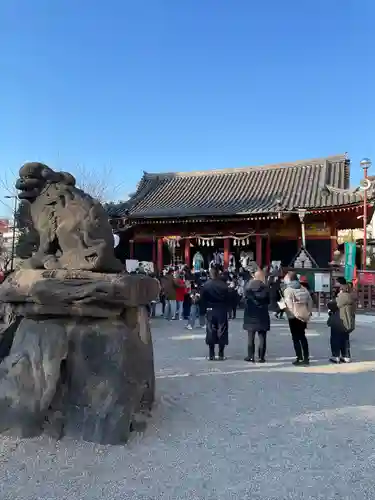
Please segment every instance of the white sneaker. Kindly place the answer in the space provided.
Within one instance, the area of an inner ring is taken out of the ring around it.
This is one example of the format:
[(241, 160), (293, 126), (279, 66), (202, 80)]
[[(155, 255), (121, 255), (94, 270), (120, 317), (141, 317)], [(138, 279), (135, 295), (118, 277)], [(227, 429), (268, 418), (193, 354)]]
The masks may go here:
[(338, 357), (331, 356), (329, 360), (333, 363), (337, 364), (340, 363), (340, 358)]
[(185, 327), (189, 330), (192, 330), (193, 329), (191, 325), (187, 325), (187, 327)]
[(349, 363), (351, 362), (351, 358), (345, 357), (343, 357), (339, 360), (343, 363)]

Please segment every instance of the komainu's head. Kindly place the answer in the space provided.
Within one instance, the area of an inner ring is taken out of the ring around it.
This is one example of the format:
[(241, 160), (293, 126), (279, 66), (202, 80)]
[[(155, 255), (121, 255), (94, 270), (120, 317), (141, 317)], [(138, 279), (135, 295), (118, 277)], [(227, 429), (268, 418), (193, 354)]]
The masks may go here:
[(16, 189), (20, 191), (19, 196), (18, 194), (19, 199), (26, 200), (33, 202), (38, 197), (48, 184), (61, 183), (72, 186), (75, 186), (75, 179), (71, 174), (64, 172), (56, 172), (44, 164), (37, 162), (29, 162), (22, 166), (19, 172), (19, 177), (16, 182)]

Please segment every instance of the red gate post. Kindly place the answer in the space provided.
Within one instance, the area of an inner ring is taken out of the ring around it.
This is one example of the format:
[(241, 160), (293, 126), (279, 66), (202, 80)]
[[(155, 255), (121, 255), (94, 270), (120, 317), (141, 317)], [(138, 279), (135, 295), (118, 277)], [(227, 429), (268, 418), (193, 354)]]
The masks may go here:
[(163, 238), (158, 238), (157, 243), (157, 266), (159, 274), (162, 271), (163, 267)]
[(184, 254), (185, 266), (186, 264), (189, 268), (191, 267), (190, 254), (190, 239), (186, 237), (185, 242)]
[(224, 241), (224, 270), (227, 270), (229, 266), (229, 256), (230, 244), (230, 240), (229, 238), (225, 238)]
[(259, 268), (262, 268), (262, 238), (260, 234), (256, 234), (256, 262)]

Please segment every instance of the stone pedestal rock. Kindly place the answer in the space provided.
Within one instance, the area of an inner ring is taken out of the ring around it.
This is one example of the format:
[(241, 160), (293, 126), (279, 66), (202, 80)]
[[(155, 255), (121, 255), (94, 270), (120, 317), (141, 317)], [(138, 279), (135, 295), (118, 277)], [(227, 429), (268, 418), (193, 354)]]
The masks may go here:
[(152, 341), (146, 306), (158, 294), (158, 284), (153, 278), (137, 275), (95, 273), (90, 271), (44, 270), (23, 269), (14, 273), (0, 286), (0, 302), (11, 308), (12, 321), (3, 332), (0, 341), (0, 414), (0, 432), (9, 431), (25, 437), (47, 432), (59, 437), (64, 435), (103, 444), (119, 444), (127, 441), (132, 424), (141, 412), (150, 408), (154, 399), (155, 382)]

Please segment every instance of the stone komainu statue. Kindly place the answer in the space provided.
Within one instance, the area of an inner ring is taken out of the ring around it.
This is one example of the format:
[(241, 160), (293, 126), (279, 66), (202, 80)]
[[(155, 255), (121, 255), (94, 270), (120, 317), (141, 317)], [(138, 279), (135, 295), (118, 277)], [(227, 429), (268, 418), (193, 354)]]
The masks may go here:
[(36, 269), (60, 269), (83, 270), (102, 272), (120, 272), (125, 268), (120, 261), (115, 258), (112, 229), (109, 223), (107, 214), (99, 202), (75, 186), (75, 179), (71, 174), (64, 172), (56, 172), (47, 166), (37, 162), (32, 162), (24, 165), (20, 170), (16, 186), (19, 191), (19, 199), (28, 201), (30, 205), (31, 216), (35, 228), (39, 234), (40, 240), (39, 248), (35, 254), (24, 263), (25, 267)]

